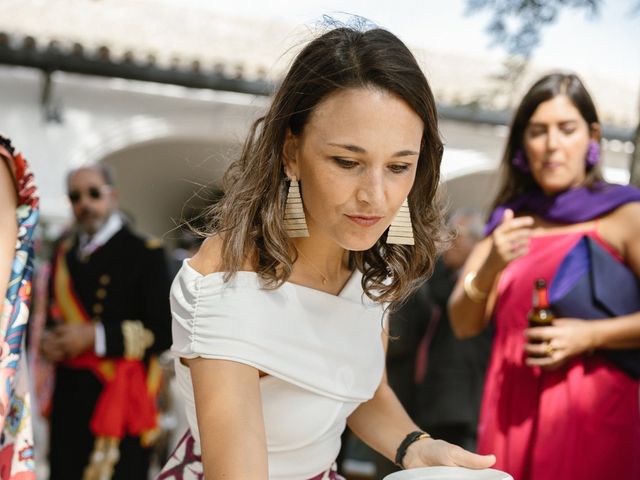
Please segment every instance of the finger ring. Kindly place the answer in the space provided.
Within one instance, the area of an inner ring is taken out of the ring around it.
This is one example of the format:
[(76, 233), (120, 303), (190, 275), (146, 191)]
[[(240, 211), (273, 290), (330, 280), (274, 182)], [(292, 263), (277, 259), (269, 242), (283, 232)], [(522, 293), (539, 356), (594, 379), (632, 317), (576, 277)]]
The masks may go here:
[(547, 356), (552, 356), (555, 351), (554, 347), (552, 346), (550, 342), (548, 343), (547, 343), (545, 352)]

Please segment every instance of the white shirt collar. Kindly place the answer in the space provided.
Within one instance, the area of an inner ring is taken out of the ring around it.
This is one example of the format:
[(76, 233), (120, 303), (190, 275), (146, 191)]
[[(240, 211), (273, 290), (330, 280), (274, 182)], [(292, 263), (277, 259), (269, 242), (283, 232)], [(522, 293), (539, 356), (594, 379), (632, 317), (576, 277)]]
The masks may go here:
[(119, 213), (117, 212), (113, 212), (102, 227), (91, 237), (86, 233), (81, 231), (79, 234), (79, 246), (78, 253), (81, 258), (87, 258), (96, 250), (105, 244), (123, 227), (124, 223)]

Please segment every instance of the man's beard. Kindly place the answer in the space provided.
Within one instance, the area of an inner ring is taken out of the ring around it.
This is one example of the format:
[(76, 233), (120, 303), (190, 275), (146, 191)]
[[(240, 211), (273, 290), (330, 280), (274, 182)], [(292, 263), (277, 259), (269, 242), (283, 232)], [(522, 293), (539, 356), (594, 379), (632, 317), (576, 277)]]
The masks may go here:
[(83, 232), (91, 236), (95, 234), (106, 222), (109, 216), (109, 213), (105, 216), (101, 216), (94, 211), (90, 209), (83, 209), (79, 214), (76, 220), (79, 227)]

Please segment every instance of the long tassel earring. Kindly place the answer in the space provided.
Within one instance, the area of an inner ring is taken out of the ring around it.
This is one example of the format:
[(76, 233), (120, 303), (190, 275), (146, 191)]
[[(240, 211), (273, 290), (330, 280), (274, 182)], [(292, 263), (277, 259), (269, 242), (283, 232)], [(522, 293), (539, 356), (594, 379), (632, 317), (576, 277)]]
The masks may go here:
[(288, 191), (284, 216), (284, 228), (290, 238), (301, 237), (309, 237), (309, 234), (306, 222), (301, 195), (300, 194), (299, 184), (296, 177), (292, 175)]
[(389, 228), (386, 243), (390, 244), (415, 245), (413, 230), (408, 202), (408, 199), (405, 199)]

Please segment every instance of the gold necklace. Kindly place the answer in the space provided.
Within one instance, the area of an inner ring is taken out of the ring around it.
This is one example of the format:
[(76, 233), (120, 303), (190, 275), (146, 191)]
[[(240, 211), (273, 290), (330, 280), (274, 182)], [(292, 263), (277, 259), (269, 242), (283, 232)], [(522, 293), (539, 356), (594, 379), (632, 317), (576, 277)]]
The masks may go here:
[(328, 282), (328, 280), (326, 276), (311, 262), (307, 256), (303, 254), (301, 250), (297, 249), (296, 249), (298, 254), (319, 274), (322, 279), (322, 285), (326, 285)]

